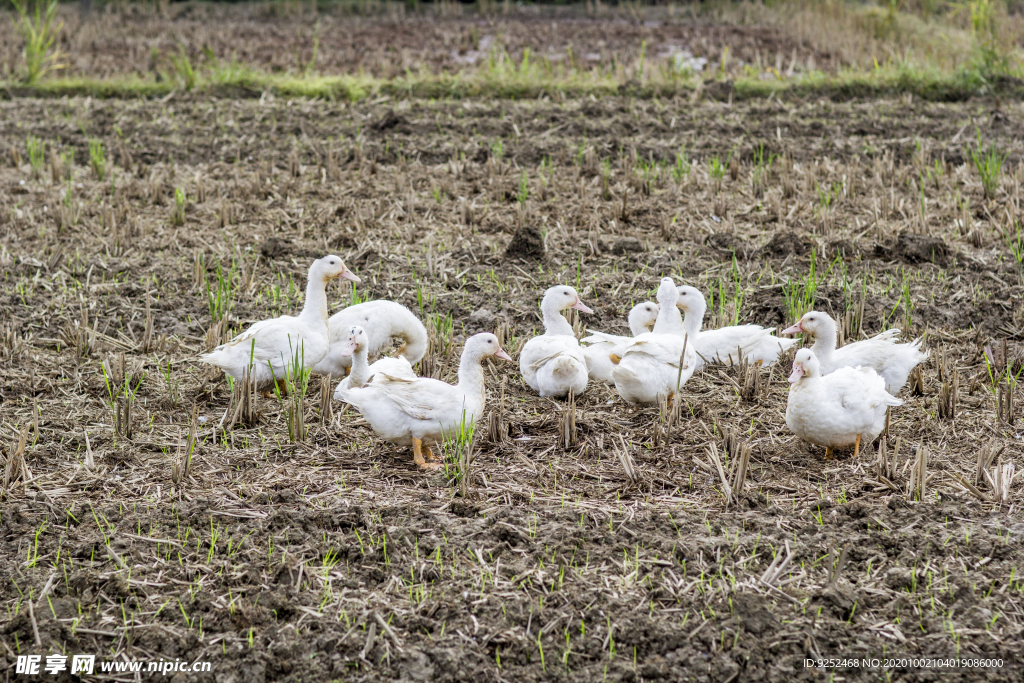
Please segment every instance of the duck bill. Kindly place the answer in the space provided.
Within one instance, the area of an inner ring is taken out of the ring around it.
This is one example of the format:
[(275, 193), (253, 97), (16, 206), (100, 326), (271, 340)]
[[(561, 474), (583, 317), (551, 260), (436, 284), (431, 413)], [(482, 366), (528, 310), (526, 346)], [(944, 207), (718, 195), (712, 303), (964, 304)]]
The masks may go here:
[(781, 334), (792, 334), (803, 333), (804, 331), (800, 322), (798, 321), (797, 323), (786, 329), (781, 332)]
[(499, 348), (497, 352), (493, 355), (497, 358), (508, 361), (513, 361), (513, 359), (503, 350)]
[(576, 302), (572, 306), (572, 308), (585, 313), (592, 314), (594, 311), (585, 305), (577, 298)]
[(799, 381), (804, 374), (804, 369), (801, 363), (794, 363), (793, 369), (791, 374), (788, 379), (789, 383), (795, 383)]
[(360, 283), (361, 279), (352, 272), (346, 267), (338, 277), (349, 280), (355, 283)]
[(354, 342), (347, 342), (340, 348), (340, 356), (345, 357), (351, 356), (355, 352), (357, 344)]

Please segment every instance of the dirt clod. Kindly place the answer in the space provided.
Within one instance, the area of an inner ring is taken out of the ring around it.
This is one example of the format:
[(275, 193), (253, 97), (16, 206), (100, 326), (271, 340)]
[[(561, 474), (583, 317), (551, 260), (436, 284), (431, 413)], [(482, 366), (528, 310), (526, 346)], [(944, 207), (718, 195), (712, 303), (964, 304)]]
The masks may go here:
[(876, 249), (876, 254), (885, 258), (899, 259), (911, 264), (932, 263), (943, 266), (947, 263), (952, 251), (948, 245), (941, 238), (929, 235), (916, 234), (904, 231), (898, 235), (894, 245), (890, 246), (879, 245)]
[(710, 235), (705, 239), (705, 244), (723, 254), (734, 255), (740, 259), (745, 258), (743, 241), (740, 237), (733, 233), (727, 232), (718, 232)]
[(473, 332), (482, 331), (488, 331), (492, 329), (495, 321), (495, 315), (489, 310), (485, 308), (480, 308), (469, 315), (469, 330)]
[(777, 622), (774, 616), (766, 607), (767, 601), (755, 595), (745, 594), (735, 594), (731, 599), (734, 612), (740, 619), (742, 626), (752, 634), (759, 635), (776, 626)]
[(375, 123), (373, 124), (373, 128), (378, 131), (388, 131), (400, 126), (404, 126), (407, 122), (405, 118), (397, 113), (393, 109), (386, 112), (384, 116)]
[(507, 246), (505, 253), (507, 257), (526, 260), (538, 260), (543, 258), (545, 254), (544, 239), (539, 227), (535, 225), (529, 224), (518, 229)]
[(638, 238), (631, 236), (620, 238), (616, 240), (611, 249), (611, 252), (616, 255), (624, 255), (630, 253), (640, 253), (644, 251), (643, 245)]
[(803, 256), (809, 254), (814, 245), (813, 241), (807, 237), (791, 231), (776, 231), (765, 245), (763, 249), (765, 254), (775, 258), (783, 258), (790, 255)]
[(288, 254), (292, 248), (292, 244), (290, 241), (272, 237), (265, 240), (260, 247), (260, 252), (265, 258), (270, 259), (279, 258)]

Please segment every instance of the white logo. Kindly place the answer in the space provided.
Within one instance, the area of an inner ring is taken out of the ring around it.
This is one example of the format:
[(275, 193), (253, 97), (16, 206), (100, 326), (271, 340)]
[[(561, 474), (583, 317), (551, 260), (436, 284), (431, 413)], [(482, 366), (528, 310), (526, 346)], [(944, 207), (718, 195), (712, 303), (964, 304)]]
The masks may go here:
[(66, 664), (67, 660), (67, 656), (58, 654), (56, 655), (49, 655), (46, 657), (45, 672), (51, 675), (56, 675), (57, 673), (65, 671), (67, 668)]
[(73, 655), (71, 673), (74, 674), (78, 673), (93, 674), (95, 658), (95, 655)]
[(38, 675), (40, 669), (41, 655), (18, 655), (16, 662), (16, 674)]

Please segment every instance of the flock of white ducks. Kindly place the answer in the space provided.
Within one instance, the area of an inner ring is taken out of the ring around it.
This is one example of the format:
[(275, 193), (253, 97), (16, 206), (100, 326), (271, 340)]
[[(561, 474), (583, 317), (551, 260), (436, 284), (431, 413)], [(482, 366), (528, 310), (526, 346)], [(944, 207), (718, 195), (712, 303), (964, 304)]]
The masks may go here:
[[(329, 255), (316, 260), (309, 269), (305, 304), (301, 314), (261, 321), (201, 358), (239, 381), (248, 375), (260, 389), (282, 381), (296, 366), (340, 380), (333, 397), (354, 406), (380, 437), (398, 446), (411, 446), (417, 466), (434, 470), (442, 464), (430, 448), (464, 430), (481, 416), (485, 405), (484, 360), (492, 357), (511, 361), (494, 334), (480, 333), (465, 340), (456, 384), (416, 376), (413, 367), (427, 352), (427, 333), (422, 323), (405, 306), (381, 299), (347, 307), (328, 319), (326, 284), (336, 278), (360, 281), (337, 256)], [(713, 330), (701, 330), (707, 304), (701, 291), (662, 277), (655, 302), (642, 302), (631, 309), (628, 319), (631, 337), (592, 331), (580, 341), (562, 312), (569, 309), (592, 314), (573, 287), (558, 284), (545, 292), (541, 304), (544, 333), (529, 340), (519, 354), (520, 371), (527, 385), (543, 397), (582, 395), (590, 381), (611, 383), (623, 400), (635, 404), (655, 404), (674, 395), (704, 363), (734, 364), (742, 358), (757, 364), (772, 364), (798, 340), (778, 337), (759, 325), (736, 325)], [(905, 344), (897, 343), (898, 329), (836, 349), (837, 323), (824, 312), (810, 311), (782, 334), (802, 333), (815, 338), (814, 346), (796, 351), (785, 422), (798, 437), (826, 449), (827, 458), (836, 449), (872, 442), (884, 428), (887, 408), (903, 404), (896, 397), (914, 367), (928, 357), (920, 351), (921, 339)], [(397, 357), (379, 357), (396, 337), (402, 341)]]

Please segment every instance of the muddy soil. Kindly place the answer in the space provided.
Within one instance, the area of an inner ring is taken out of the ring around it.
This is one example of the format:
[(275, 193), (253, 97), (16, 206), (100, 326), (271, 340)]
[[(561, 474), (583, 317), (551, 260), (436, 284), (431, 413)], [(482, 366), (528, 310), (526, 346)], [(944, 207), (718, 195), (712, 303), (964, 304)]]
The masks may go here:
[[(899, 101), (732, 104), (694, 101), (369, 102), (356, 105), (284, 100), (193, 100), (179, 94), (165, 101), (0, 101), (0, 252), (2, 320), (0, 382), (4, 485), (0, 507), (0, 640), (8, 667), (19, 653), (101, 653), (111, 658), (208, 660), (213, 672), (174, 679), (231, 681), (390, 680), (702, 680), (841, 680), (1021, 680), (1022, 539), (1019, 410), (1006, 411), (988, 368), (1020, 368), (1022, 270), (1014, 255), (1021, 179), (1020, 111), (991, 102), (945, 105)], [(309, 385), (304, 442), (288, 442), (283, 404), (258, 398), (254, 425), (218, 428), (232, 397), (223, 376), (197, 363), (197, 355), (253, 321), (299, 309), (308, 262), (330, 250), (364, 278), (359, 289), (331, 285), (332, 311), (358, 299), (385, 297), (407, 304), (431, 329), (431, 349), (419, 370), (451, 380), (465, 335), (495, 329), (513, 356), (539, 327), (538, 296), (552, 282), (573, 284), (596, 313), (572, 318), (578, 327), (625, 333), (625, 313), (669, 274), (714, 296), (706, 321), (787, 325), (809, 304), (840, 318), (847, 340), (899, 326), (907, 339), (923, 335), (931, 356), (890, 417), (884, 464), (873, 447), (829, 461), (785, 427), (788, 361), (756, 371), (757, 389), (747, 392), (737, 368), (709, 366), (685, 385), (679, 417), (625, 405), (605, 385), (592, 385), (573, 405), (533, 395), (510, 363), (487, 367), (490, 417), (481, 423), (465, 491), (442, 473), (426, 475), (340, 404), (321, 416), (319, 377)], [(1003, 659), (1001, 668), (807, 667), (805, 659), (954, 656)], [(1009, 157), (989, 196), (968, 160), (975, 128)], [(734, 492), (724, 486), (744, 445), (752, 448), (745, 486)], [(34, 169), (25, 143), (29, 134), (49, 145)], [(952, 419), (938, 404), (955, 375), (958, 386)], [(927, 459), (924, 496), (912, 490), (916, 463)], [(89, 138), (103, 142), (104, 158), (90, 162)]]

